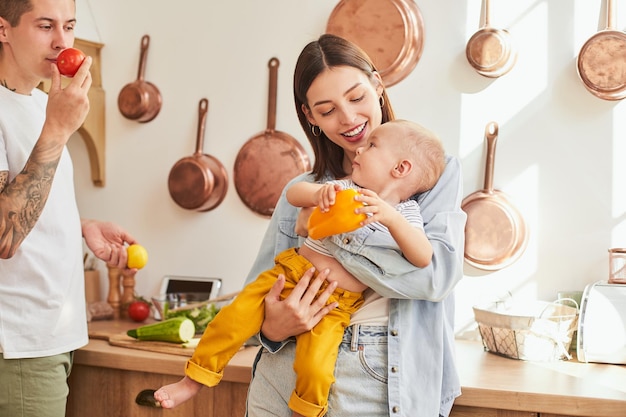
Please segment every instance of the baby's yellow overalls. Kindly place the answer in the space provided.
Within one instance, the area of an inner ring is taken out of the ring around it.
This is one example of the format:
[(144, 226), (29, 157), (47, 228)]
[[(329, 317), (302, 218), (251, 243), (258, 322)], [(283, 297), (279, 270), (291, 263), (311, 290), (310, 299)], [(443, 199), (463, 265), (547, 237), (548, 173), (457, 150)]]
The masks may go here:
[[(188, 377), (207, 386), (216, 386), (222, 378), (224, 368), (246, 340), (259, 332), (264, 318), (264, 299), (280, 274), (285, 275), (286, 283), (280, 298), (287, 297), (303, 274), (313, 266), (307, 259), (301, 256), (293, 248), (280, 253), (275, 259), (275, 267), (259, 275), (257, 279), (244, 287), (230, 305), (224, 306), (207, 327), (192, 357), (187, 363), (185, 372)], [(338, 302), (339, 306), (326, 315), (312, 330), (296, 337), (296, 350), (294, 364), (296, 376), (296, 386), (289, 402), (290, 409), (305, 416), (322, 416), (327, 412), (329, 390), (334, 380), (334, 369), (339, 347), (343, 337), (345, 327), (349, 325), (351, 316), (363, 303), (362, 294), (337, 288), (327, 302)]]

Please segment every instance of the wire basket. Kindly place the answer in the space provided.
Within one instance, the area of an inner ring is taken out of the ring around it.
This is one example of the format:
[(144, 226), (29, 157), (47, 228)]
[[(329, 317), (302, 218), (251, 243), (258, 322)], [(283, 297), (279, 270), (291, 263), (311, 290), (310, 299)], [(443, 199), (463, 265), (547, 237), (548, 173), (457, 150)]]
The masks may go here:
[[(506, 306), (502, 301), (484, 308), (473, 306), (474, 314), (485, 350), (500, 355), (515, 359), (533, 361), (550, 361), (571, 359), (569, 351), (578, 320), (578, 305), (574, 299), (561, 299), (552, 302), (535, 301)], [(561, 304), (565, 302), (572, 305)]]

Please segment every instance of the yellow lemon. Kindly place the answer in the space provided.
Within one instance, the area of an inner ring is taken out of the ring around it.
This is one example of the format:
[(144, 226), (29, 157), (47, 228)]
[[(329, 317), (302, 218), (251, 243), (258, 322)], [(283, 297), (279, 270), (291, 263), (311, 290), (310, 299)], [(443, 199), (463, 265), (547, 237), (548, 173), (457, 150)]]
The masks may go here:
[(140, 269), (144, 267), (147, 263), (148, 259), (148, 254), (145, 248), (138, 244), (133, 244), (127, 247), (127, 264), (128, 268), (135, 268)]

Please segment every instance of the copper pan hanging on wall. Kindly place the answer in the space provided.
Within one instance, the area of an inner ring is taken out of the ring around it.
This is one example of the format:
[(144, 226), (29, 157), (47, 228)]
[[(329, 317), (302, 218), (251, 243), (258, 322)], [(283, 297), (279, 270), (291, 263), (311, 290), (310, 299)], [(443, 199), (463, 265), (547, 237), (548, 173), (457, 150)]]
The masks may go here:
[(196, 150), (193, 155), (180, 159), (171, 169), (168, 179), (168, 186), (171, 198), (181, 207), (189, 210), (206, 211), (214, 209), (222, 202), (226, 194), (228, 186), (228, 174), (222, 163), (214, 157), (203, 153), (206, 120), (208, 111), (208, 100), (204, 98), (199, 101), (198, 129), (197, 133)]
[(626, 97), (626, 33), (615, 29), (614, 0), (607, 0), (607, 24), (606, 29), (600, 31), (587, 40), (581, 49), (577, 59), (577, 72), (586, 89), (596, 97), (606, 100), (620, 100)]
[(514, 263), (521, 255), (527, 246), (528, 232), (526, 222), (515, 206), (509, 201), (509, 197), (504, 192), (493, 189), (493, 178), (496, 142), (498, 135), (498, 124), (490, 121), (485, 128), (485, 137), (487, 144), (487, 151), (484, 188), (469, 195), (462, 202), (462, 208), (467, 214), (467, 221), (465, 229), (465, 262), (477, 268), (490, 271), (502, 269)]
[(137, 79), (123, 87), (118, 96), (118, 106), (122, 115), (128, 119), (143, 123), (153, 120), (158, 114), (162, 105), (162, 98), (159, 90), (155, 85), (145, 80), (145, 71), (147, 56), (150, 40), (149, 35), (144, 35), (141, 40), (140, 57), (138, 73)]
[(326, 32), (347, 39), (362, 48), (372, 60), (386, 87), (390, 87), (407, 77), (416, 66), (422, 54), (424, 42), (424, 26), (421, 13), (416, 3), (412, 0), (341, 0), (335, 7), (330, 16), (327, 23)]
[(277, 86), (279, 60), (274, 57), (268, 61), (269, 76), (267, 126), (265, 130), (246, 141), (238, 153), (234, 166), (234, 185), (239, 196), (246, 206), (256, 213), (270, 218), (286, 183), (296, 176), (310, 170), (310, 164), (308, 155), (298, 140), (286, 133), (276, 130)]
[(483, 22), (481, 27), (468, 41), (466, 47), (466, 57), (470, 65), (481, 75), (491, 78), (497, 78), (509, 72), (513, 67), (517, 58), (517, 53), (513, 43), (512, 37), (508, 31), (503, 29), (497, 29), (491, 26), (490, 21), (491, 12), (490, 9), (490, 0), (484, 0), (484, 7)]

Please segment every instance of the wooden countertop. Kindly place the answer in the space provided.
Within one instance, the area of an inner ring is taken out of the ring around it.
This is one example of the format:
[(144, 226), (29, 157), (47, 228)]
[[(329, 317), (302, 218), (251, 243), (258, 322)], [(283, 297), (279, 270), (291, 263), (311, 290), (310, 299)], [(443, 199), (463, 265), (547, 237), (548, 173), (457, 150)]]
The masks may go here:
[(571, 415), (576, 416), (626, 417), (626, 366), (601, 364), (581, 363), (574, 360), (549, 362), (532, 362), (516, 360), (485, 352), (480, 342), (457, 341), (457, 365), (460, 375), (463, 394), (454, 403), (462, 405)]
[[(458, 340), (457, 345), (457, 365), (460, 375), (463, 394), (456, 400), (455, 404), (478, 407), (549, 413), (574, 416), (621, 417), (626, 416), (626, 365), (580, 363), (574, 360), (542, 363), (516, 360), (485, 352), (480, 342)], [(182, 376), (187, 357), (114, 346), (101, 339), (91, 339), (88, 345), (75, 353), (75, 364)], [(259, 347), (247, 347), (238, 352), (225, 370), (224, 381), (249, 383), (251, 366)], [(90, 334), (100, 338), (108, 333), (117, 334), (138, 325), (130, 321), (121, 321), (90, 322)]]
[[(90, 322), (89, 326), (90, 340), (88, 345), (75, 352), (74, 363), (84, 365), (172, 375), (183, 376), (185, 364), (189, 357), (114, 346), (110, 345), (106, 339), (108, 336), (117, 335), (127, 330), (142, 325), (128, 320), (121, 319), (112, 321), (108, 320)], [(251, 378), (251, 367), (259, 347), (249, 347), (241, 350), (234, 356), (225, 370), (223, 380), (233, 382), (249, 383)]]

